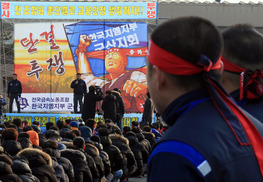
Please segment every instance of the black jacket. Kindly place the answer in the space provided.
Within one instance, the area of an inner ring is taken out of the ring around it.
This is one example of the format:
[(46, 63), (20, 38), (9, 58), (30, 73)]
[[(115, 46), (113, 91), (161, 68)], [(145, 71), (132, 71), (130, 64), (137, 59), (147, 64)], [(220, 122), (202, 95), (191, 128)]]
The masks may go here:
[(13, 172), (18, 175), (20, 179), (24, 182), (40, 182), (38, 178), (32, 174), (32, 170), (30, 168), (27, 160), (19, 158), (15, 158), (14, 160), (13, 158), (13, 163), (12, 168)]
[(8, 83), (8, 87), (7, 91), (8, 95), (13, 94), (21, 94), (22, 92), (22, 87), (21, 82), (16, 79), (17, 80), (12, 80)]
[(152, 100), (149, 98), (147, 98), (144, 104), (144, 108), (142, 118), (142, 122), (147, 123), (149, 125), (151, 125), (153, 117), (153, 111), (154, 109)]
[(116, 91), (112, 91), (112, 95), (114, 95), (116, 97), (118, 105), (117, 109), (117, 113), (120, 117), (121, 118), (122, 118), (125, 112), (125, 107), (123, 99), (120, 94), (120, 93)]
[(84, 98), (84, 102), (83, 109), (81, 117), (82, 117), (83, 121), (85, 121), (90, 118), (95, 118), (96, 107), (97, 101), (99, 101), (103, 99), (103, 95), (99, 94), (89, 93), (87, 94), (86, 94)]
[(114, 145), (112, 145), (112, 142), (110, 138), (105, 136), (100, 136), (101, 140), (101, 144), (103, 145), (103, 149), (109, 156), (112, 171), (114, 172), (123, 168), (124, 166), (124, 164), (123, 157), (119, 148)]
[(50, 156), (46, 153), (38, 149), (30, 148), (26, 148), (28, 149), (24, 149), (17, 154), (18, 157), (27, 159), (29, 163), (29, 165), (32, 171), (32, 174), (38, 178), (41, 182), (57, 182), (57, 180), (55, 172), (53, 168), (52, 167), (52, 160)]
[(141, 144), (136, 136), (128, 135), (128, 136), (126, 135), (127, 139), (128, 137), (130, 147), (135, 157), (137, 164), (137, 169), (135, 173), (133, 175), (137, 176), (141, 176), (142, 175), (146, 172), (146, 168), (145, 164), (147, 163), (147, 160), (149, 156), (149, 154), (145, 147), (142, 143)]
[(11, 166), (11, 165), (4, 162), (0, 161), (0, 180), (4, 182), (22, 182), (22, 181), (17, 175), (13, 173)]
[(21, 144), (19, 142), (12, 140), (3, 140), (2, 145), (2, 146), (6, 152), (12, 156), (15, 156), (18, 152), (22, 150)]
[(116, 134), (111, 134), (110, 137), (112, 141), (113, 145), (117, 146), (120, 150), (123, 156), (124, 160), (123, 174), (121, 178), (122, 179), (124, 179), (128, 177), (133, 174), (136, 170), (137, 168), (137, 163), (134, 155), (132, 151), (129, 146), (129, 142), (128, 139), (120, 135)]
[[(83, 79), (78, 80), (77, 79), (73, 81), (72, 80), (71, 87), (72, 88), (74, 89), (74, 94), (77, 95), (83, 95), (84, 93), (84, 96), (87, 92), (87, 89), (85, 81), (81, 80)], [(77, 80), (79, 82), (76, 84)]]
[(97, 171), (96, 177), (97, 175), (100, 180), (105, 174), (104, 171), (104, 166), (103, 161), (99, 155), (99, 151), (94, 145), (90, 144), (86, 144), (85, 151), (88, 155), (92, 156), (96, 165)]
[(104, 119), (110, 118), (108, 119), (110, 119), (114, 122), (115, 122), (117, 113), (117, 100), (115, 96), (113, 95), (108, 95), (103, 99), (102, 108), (103, 112), (104, 110)]
[(76, 182), (92, 181), (93, 179), (92, 174), (88, 165), (86, 161), (86, 157), (85, 156), (81, 151), (72, 149), (63, 149), (65, 150), (61, 150), (61, 156), (66, 158), (71, 161), (72, 164), (74, 169), (75, 179)]
[(154, 146), (157, 142), (155, 138), (155, 135), (151, 132), (147, 132), (143, 131), (142, 133), (145, 137), (150, 143), (150, 144), (153, 149)]

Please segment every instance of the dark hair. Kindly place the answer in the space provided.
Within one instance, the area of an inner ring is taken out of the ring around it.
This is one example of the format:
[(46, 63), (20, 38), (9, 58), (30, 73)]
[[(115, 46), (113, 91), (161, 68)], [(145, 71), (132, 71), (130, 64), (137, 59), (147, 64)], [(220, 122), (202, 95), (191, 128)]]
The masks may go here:
[(65, 123), (69, 125), (72, 121), (71, 119), (67, 119), (66, 118)]
[(16, 129), (12, 128), (5, 128), (7, 129), (3, 130), (2, 135), (2, 139), (5, 140), (15, 140), (16, 141), (18, 137), (18, 131)]
[(59, 120), (57, 120), (56, 126), (61, 130), (65, 124), (65, 121)]
[(28, 126), (23, 127), (23, 131), (26, 132), (30, 130), (34, 130), (33, 129), (31, 126), (27, 125)]
[(81, 73), (77, 73), (76, 75), (81, 75)]
[(48, 128), (54, 130), (59, 131), (59, 128), (54, 125)]
[(58, 131), (50, 129), (51, 130), (47, 130), (45, 133), (46, 140), (47, 139), (51, 139), (49, 138), (58, 139), (60, 138), (59, 132), (58, 134)]
[(85, 140), (81, 137), (76, 137), (75, 139), (74, 137), (73, 144), (73, 145), (77, 146), (79, 148), (83, 149), (85, 145)]
[(115, 88), (112, 90), (119, 92), (121, 95), (121, 90), (119, 88)]
[(229, 61), (241, 67), (255, 71), (258, 69), (263, 69), (263, 61), (262, 63), (263, 57), (263, 36), (254, 28), (251, 25), (247, 24), (240, 24), (229, 27), (222, 34), (224, 42), (224, 47), (223, 56)]
[(6, 127), (9, 128), (13, 128), (17, 130), (18, 130), (18, 127), (14, 124), (10, 124)]
[(94, 119), (90, 118), (91, 119), (87, 119), (85, 122), (85, 125), (89, 127), (93, 130), (94, 128), (95, 123), (96, 125), (96, 121)]
[(136, 133), (141, 133), (141, 129), (137, 126), (134, 126), (132, 129), (133, 132)]
[(72, 131), (77, 137), (80, 136), (81, 136), (81, 132), (78, 130), (72, 130)]
[(46, 124), (46, 130), (49, 130), (50, 127), (55, 125), (54, 124), (53, 122), (49, 122), (47, 123)]
[(18, 127), (20, 127), (22, 122), (20, 118), (14, 118), (13, 120), (13, 124), (14, 124)]
[(58, 149), (58, 144), (53, 140), (49, 139), (47, 140), (42, 144), (42, 148), (45, 149), (46, 148), (50, 148), (56, 150), (54, 149)]
[(12, 74), (17, 76), (17, 74), (15, 73)]
[[(223, 44), (221, 35), (216, 27), (209, 21), (205, 19), (198, 17), (182, 17), (180, 18), (172, 19), (162, 24), (155, 29), (151, 36), (152, 41), (157, 45), (163, 49), (191, 63), (196, 64), (200, 59), (201, 55), (204, 55), (210, 59), (213, 64), (217, 62), (221, 54), (223, 48)], [(202, 73), (186, 76), (182, 76), (174, 75), (167, 73), (168, 76), (178, 85), (189, 90), (193, 90), (198, 88), (203, 87), (204, 83)], [(221, 79), (221, 75), (219, 69), (214, 71), (210, 71), (210, 73), (213, 77), (219, 81)], [(152, 66), (151, 64), (148, 64), (148, 68), (149, 74), (151, 74)]]
[(40, 124), (39, 121), (34, 121), (31, 123), (38, 126)]
[(71, 131), (67, 131), (65, 134), (65, 137), (63, 138), (67, 138), (73, 140), (76, 136), (76, 134), (75, 133)]
[(30, 137), (30, 135), (26, 132), (21, 132), (18, 134), (18, 138), (20, 138), (24, 137), (29, 139)]
[(101, 142), (99, 137), (95, 135), (93, 136), (91, 136), (90, 139), (91, 141), (99, 143)]
[(90, 87), (89, 85), (89, 93), (95, 93), (95, 86), (91, 85)]
[(112, 119), (108, 118), (105, 119), (105, 124), (113, 123)]
[(145, 126), (143, 129), (143, 131), (150, 132), (151, 132), (151, 127), (149, 126)]
[(124, 126), (123, 128), (123, 132), (127, 133), (127, 132), (131, 131), (131, 128), (128, 126)]
[(138, 126), (139, 126), (139, 122), (137, 121), (132, 121), (132, 125), (133, 127)]
[(106, 94), (111, 95), (112, 94), (111, 90), (107, 90), (106, 93)]
[(99, 134), (99, 136), (109, 136), (110, 132), (107, 128), (100, 128), (98, 132)]

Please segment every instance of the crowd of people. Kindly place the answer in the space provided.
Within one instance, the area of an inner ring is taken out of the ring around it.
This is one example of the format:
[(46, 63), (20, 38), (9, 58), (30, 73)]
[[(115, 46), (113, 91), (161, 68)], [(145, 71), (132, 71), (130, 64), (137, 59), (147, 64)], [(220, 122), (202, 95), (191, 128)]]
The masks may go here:
[(79, 182), (84, 181), (113, 181), (128, 181), (128, 177), (141, 177), (147, 173), (147, 161), (153, 147), (162, 135), (167, 129), (159, 122), (154, 123), (150, 126), (145, 126), (142, 130), (137, 121), (132, 121), (132, 127), (125, 126), (122, 131), (111, 119), (106, 119), (105, 122), (100, 122), (96, 123), (94, 119), (81, 120), (77, 121), (68, 119), (65, 121), (58, 120), (55, 124), (49, 121), (46, 125), (46, 130), (42, 132), (39, 123), (35, 121), (30, 126), (27, 121), (21, 121), (18, 117), (13, 120), (0, 125), (1, 136), (0, 159), (0, 180), (5, 181), (21, 181), (26, 182), (30, 181), (34, 182), (43, 181)]
[[(37, 122), (29, 126), (17, 119), (0, 125), (1, 131), (0, 180), (5, 181), (9, 180), (24, 181), (29, 180), (38, 181), (127, 181), (130, 176), (141, 177), (147, 173), (147, 181), (151, 182), (170, 181), (182, 181), (193, 182), (198, 181), (251, 182), (260, 182), (263, 178), (263, 120), (262, 116), (263, 80), (263, 35), (250, 25), (245, 24), (233, 26), (220, 33), (214, 23), (199, 17), (182, 17), (170, 20), (158, 26), (151, 35), (147, 64), (147, 81), (149, 93), (148, 98), (145, 103), (145, 109), (150, 115), (143, 114), (143, 122), (133, 122), (131, 127), (119, 127), (120, 121), (125, 109), (118, 110), (117, 103), (118, 89), (114, 96), (111, 91), (107, 91), (106, 96), (95, 93), (96, 87), (91, 85), (89, 89), (89, 93), (85, 95), (82, 117), (85, 122), (69, 120), (46, 124), (46, 132), (41, 132)], [(102, 107), (105, 122), (95, 123), (94, 119), (96, 108), (96, 102), (103, 99)], [(153, 108), (152, 102), (166, 124), (164, 127), (161, 122), (151, 123)], [(81, 80), (73, 82), (73, 87)]]

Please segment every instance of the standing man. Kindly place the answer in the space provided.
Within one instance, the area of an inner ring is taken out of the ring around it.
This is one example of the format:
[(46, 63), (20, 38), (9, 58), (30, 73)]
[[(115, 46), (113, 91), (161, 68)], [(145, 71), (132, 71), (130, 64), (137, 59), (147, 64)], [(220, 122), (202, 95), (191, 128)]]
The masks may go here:
[(91, 85), (90, 87), (89, 85), (89, 93), (86, 94), (84, 98), (84, 103), (83, 107), (82, 116), (81, 116), (84, 122), (86, 122), (87, 119), (95, 119), (96, 107), (98, 103), (99, 100), (100, 102), (103, 98), (103, 92), (102, 94), (101, 89), (97, 89), (97, 92), (95, 86)]
[(110, 119), (114, 122), (116, 121), (117, 109), (117, 103), (118, 105), (116, 97), (114, 96), (110, 90), (107, 90), (106, 93), (106, 95), (104, 99), (103, 98), (102, 109), (104, 112), (104, 120), (106, 119)]
[(245, 110), (260, 121), (263, 122), (263, 111), (262, 113), (263, 105), (263, 39), (263, 35), (250, 25), (246, 24), (238, 24), (240, 25), (235, 25), (227, 29), (222, 33), (224, 41), (224, 50), (222, 58), (224, 65), (223, 79), (222, 84), (239, 105)]
[(149, 53), (147, 64), (147, 82), (150, 93), (157, 111), (161, 114), (163, 119), (170, 127), (155, 146), (148, 160), (147, 182), (171, 181), (204, 182), (240, 182), (261, 182), (263, 174), (263, 124), (237, 106), (233, 100), (226, 92), (219, 83), (222, 73), (222, 65), (220, 57), (223, 49), (223, 43), (221, 34), (215, 26), (209, 21), (205, 19), (197, 17), (180, 17), (182, 18), (172, 19), (158, 26), (151, 35), (151, 40), (148, 53)]
[(144, 104), (144, 108), (142, 118), (142, 122), (140, 123), (140, 127), (143, 128), (143, 127), (149, 125), (147, 126), (151, 126), (153, 117), (154, 108), (153, 103), (151, 99), (150, 94), (151, 93), (147, 92), (147, 98)]
[(77, 73), (77, 79), (72, 82), (71, 84), (71, 88), (75, 89), (74, 90), (74, 112), (76, 115), (78, 108), (77, 110), (78, 106), (78, 102), (79, 103), (80, 109), (80, 113), (82, 113), (83, 101), (82, 103), (83, 97), (83, 95), (86, 95), (87, 93), (86, 83), (81, 79), (81, 74), (79, 73)]
[(22, 86), (20, 81), (18, 80), (17, 79), (17, 74), (14, 73), (13, 76), (13, 80), (12, 80), (8, 83), (8, 87), (7, 92), (9, 99), (10, 97), (9, 108), (9, 113), (12, 113), (13, 100), (15, 99), (17, 107), (18, 113), (20, 113), (20, 104), (18, 100), (21, 96), (22, 90)]
[(122, 128), (122, 119), (125, 112), (125, 107), (123, 99), (121, 95), (121, 93), (120, 89), (116, 88), (114, 88), (112, 92), (112, 94), (116, 97), (118, 104), (117, 110), (117, 114), (115, 124), (116, 122), (118, 126), (121, 130)]

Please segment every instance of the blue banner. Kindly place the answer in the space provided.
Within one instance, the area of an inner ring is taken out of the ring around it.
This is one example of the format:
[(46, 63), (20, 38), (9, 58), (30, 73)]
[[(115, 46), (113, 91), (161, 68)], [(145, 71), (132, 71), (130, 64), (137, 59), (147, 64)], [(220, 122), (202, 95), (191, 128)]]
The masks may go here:
[(1, 18), (10, 19), (157, 19), (157, 2), (43, 2), (23, 2), (19, 1), (15, 2), (5, 1), (7, 2), (1, 2), (2, 8)]

